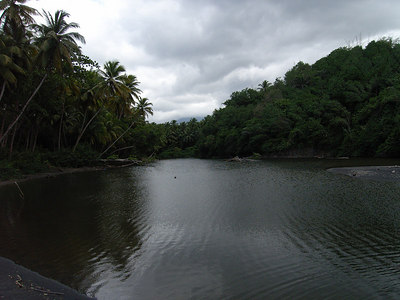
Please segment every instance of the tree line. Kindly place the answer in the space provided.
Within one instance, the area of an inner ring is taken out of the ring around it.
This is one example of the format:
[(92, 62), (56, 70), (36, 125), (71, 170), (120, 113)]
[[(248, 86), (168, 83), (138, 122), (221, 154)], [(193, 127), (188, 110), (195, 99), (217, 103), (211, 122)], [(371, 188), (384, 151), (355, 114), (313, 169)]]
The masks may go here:
[(0, 0), (0, 170), (4, 177), (15, 176), (19, 169), (33, 173), (52, 166), (78, 166), (94, 164), (100, 158), (128, 158), (223, 157), (259, 155), (264, 156), (331, 156), (398, 157), (400, 153), (400, 47), (399, 41), (388, 38), (370, 42), (367, 46), (343, 47), (335, 50), (312, 65), (300, 62), (272, 83), (265, 80), (255, 88), (247, 88), (232, 93), (221, 108), (199, 121), (195, 119), (180, 123), (173, 121), (162, 124), (148, 123), (145, 118), (153, 114), (152, 103), (142, 95), (138, 78), (128, 73), (119, 61), (108, 61), (102, 67), (89, 57), (83, 54), (79, 45), (85, 43), (84, 37), (77, 32), (79, 25), (68, 21), (70, 15), (62, 9), (52, 13), (43, 11), (44, 24), (37, 24), (34, 18), (40, 12), (26, 5), (27, 0)]
[[(127, 74), (123, 65), (118, 61), (107, 61), (102, 68), (94, 61), (83, 54), (79, 45), (85, 43), (85, 38), (75, 30), (80, 26), (74, 22), (68, 22), (69, 14), (61, 9), (52, 14), (46, 11), (41, 12), (45, 24), (36, 23), (34, 17), (41, 13), (26, 4), (27, 0), (0, 0), (0, 8), (0, 158), (11, 160), (22, 153), (50, 152), (48, 159), (57, 152), (59, 157), (85, 155), (103, 157), (118, 148), (131, 147), (130, 153), (135, 153), (135, 131), (143, 131), (147, 134), (151, 129), (141, 130), (146, 124), (146, 117), (153, 114), (152, 105), (149, 100), (141, 95), (140, 83), (135, 75)], [(145, 155), (154, 149), (148, 149), (140, 154)], [(142, 152), (143, 146), (139, 142), (137, 146)]]
[(180, 156), (193, 155), (206, 158), (215, 157), (249, 156), (256, 154), (263, 156), (305, 156), (332, 157), (345, 156), (368, 157), (399, 157), (400, 153), (400, 43), (390, 38), (384, 38), (377, 41), (373, 41), (364, 47), (360, 46), (339, 48), (312, 64), (299, 62), (281, 78), (276, 79), (274, 83), (264, 81), (255, 88), (247, 88), (240, 91), (233, 92), (222, 108), (216, 110), (199, 122), (179, 125), (172, 123), (165, 124), (169, 148), (165, 150), (165, 155)]

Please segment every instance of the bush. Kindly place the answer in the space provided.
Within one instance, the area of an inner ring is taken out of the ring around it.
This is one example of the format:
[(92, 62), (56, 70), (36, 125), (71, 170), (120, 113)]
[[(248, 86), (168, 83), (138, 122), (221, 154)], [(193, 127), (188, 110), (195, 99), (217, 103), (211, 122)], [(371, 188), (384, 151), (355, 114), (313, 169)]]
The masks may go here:
[(12, 163), (14, 168), (21, 170), (24, 174), (30, 174), (35, 173), (42, 172), (48, 169), (49, 167), (48, 162), (42, 159), (42, 157), (40, 153), (27, 152), (21, 152), (16, 154), (15, 154), (12, 159)]
[(83, 145), (82, 146), (78, 146), (75, 152), (71, 152), (70, 150), (66, 149), (56, 152), (48, 152), (45, 156), (48, 161), (52, 166), (61, 167), (72, 167), (74, 168), (86, 166), (93, 166), (97, 164), (98, 153), (87, 146)]
[(6, 180), (12, 178), (20, 178), (22, 174), (21, 173), (18, 169), (15, 168), (12, 162), (5, 160), (1, 160), (0, 163), (0, 180)]

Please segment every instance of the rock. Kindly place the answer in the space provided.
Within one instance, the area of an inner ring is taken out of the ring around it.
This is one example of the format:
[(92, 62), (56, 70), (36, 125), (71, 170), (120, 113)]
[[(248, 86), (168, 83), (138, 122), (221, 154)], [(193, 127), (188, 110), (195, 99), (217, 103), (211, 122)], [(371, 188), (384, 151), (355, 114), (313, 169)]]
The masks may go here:
[(226, 160), (229, 162), (242, 162), (242, 159), (237, 156), (233, 158)]

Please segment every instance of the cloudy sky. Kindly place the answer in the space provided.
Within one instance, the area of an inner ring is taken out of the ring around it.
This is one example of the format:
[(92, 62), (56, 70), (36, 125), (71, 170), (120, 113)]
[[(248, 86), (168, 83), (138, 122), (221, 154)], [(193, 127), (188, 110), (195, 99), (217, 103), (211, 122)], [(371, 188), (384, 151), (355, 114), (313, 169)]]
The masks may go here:
[(400, 0), (281, 0), (277, 1), (261, 0), (64, 0), (31, 0), (28, 5), (54, 13), (59, 8), (72, 14), (68, 21), (80, 23), (79, 32), (85, 36), (87, 43), (82, 47), (84, 54), (103, 65), (105, 61), (117, 59), (125, 66), (129, 74), (137, 75), (144, 96), (153, 103), (154, 115), (149, 121), (161, 122), (190, 117), (200, 117), (211, 113), (227, 99), (232, 92), (248, 87), (256, 88), (264, 79), (272, 82), (300, 61), (311, 63), (328, 54), (336, 48), (387, 36), (400, 37)]

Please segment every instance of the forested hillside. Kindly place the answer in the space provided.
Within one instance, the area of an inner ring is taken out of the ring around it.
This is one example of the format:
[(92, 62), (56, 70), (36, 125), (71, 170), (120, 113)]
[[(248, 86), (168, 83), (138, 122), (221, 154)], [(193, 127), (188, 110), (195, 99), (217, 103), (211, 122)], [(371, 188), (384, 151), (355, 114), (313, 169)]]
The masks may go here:
[(231, 97), (225, 102), (223, 107), (201, 121), (193, 134), (197, 136), (196, 150), (200, 157), (212, 157), (247, 156), (256, 153), (268, 156), (275, 155), (298, 156), (359, 156), (370, 157), (379, 156), (392, 157), (400, 155), (400, 44), (392, 39), (383, 39), (378, 41), (372, 41), (365, 47), (360, 46), (340, 48), (311, 65), (300, 62), (285, 74), (284, 78), (279, 78), (272, 84), (266, 81), (262, 82), (257, 90), (249, 88), (232, 93)]

